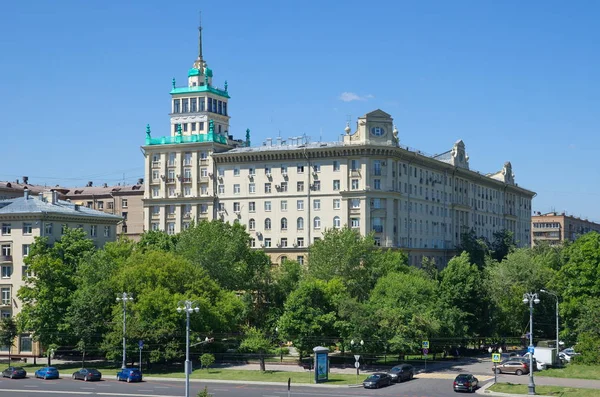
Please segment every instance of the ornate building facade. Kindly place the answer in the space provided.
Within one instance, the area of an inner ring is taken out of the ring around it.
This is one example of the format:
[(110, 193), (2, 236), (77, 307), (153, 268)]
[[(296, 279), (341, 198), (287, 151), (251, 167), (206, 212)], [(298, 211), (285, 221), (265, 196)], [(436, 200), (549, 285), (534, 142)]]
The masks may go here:
[(171, 136), (152, 138), (148, 127), (145, 147), (145, 171), (144, 222), (146, 229), (178, 233), (195, 221), (218, 219), (245, 224), (251, 236), (251, 246), (265, 250), (275, 263), (289, 258), (305, 262), (309, 245), (321, 237), (326, 229), (348, 226), (365, 234), (374, 233), (376, 244), (383, 247), (400, 248), (409, 252), (411, 264), (419, 264), (424, 256), (435, 259), (439, 266), (445, 265), (460, 242), (461, 234), (473, 228), (477, 234), (492, 239), (494, 232), (506, 229), (512, 231), (519, 246), (530, 246), (531, 201), (535, 193), (516, 185), (509, 161), (497, 173), (485, 175), (469, 169), (469, 160), (463, 141), (457, 141), (450, 150), (440, 155), (429, 156), (400, 144), (398, 133), (389, 114), (377, 109), (359, 118), (354, 131), (347, 125), (342, 141), (312, 143), (303, 138), (269, 140), (252, 148), (248, 130), (245, 141), (235, 140), (229, 135), (228, 90), (212, 87), (212, 72), (203, 59), (200, 45), (199, 55), (188, 75), (188, 86), (172, 88)]

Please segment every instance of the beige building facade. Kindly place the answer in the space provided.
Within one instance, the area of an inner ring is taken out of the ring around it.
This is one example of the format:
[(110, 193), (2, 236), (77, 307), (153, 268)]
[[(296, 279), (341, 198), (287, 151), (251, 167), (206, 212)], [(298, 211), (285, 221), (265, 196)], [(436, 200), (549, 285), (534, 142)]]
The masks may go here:
[(543, 214), (538, 211), (532, 218), (531, 233), (532, 245), (544, 242), (554, 245), (563, 243), (565, 241), (575, 241), (579, 236), (592, 231), (600, 232), (600, 224), (584, 219), (567, 215), (563, 213), (552, 212)]
[(311, 142), (303, 137), (269, 140), (252, 148), (248, 129), (245, 140), (235, 140), (229, 134), (227, 106), (229, 92), (212, 87), (212, 73), (200, 55), (188, 75), (187, 87), (172, 87), (171, 136), (152, 138), (148, 127), (145, 147), (144, 223), (147, 230), (164, 230), (172, 235), (186, 229), (194, 221), (218, 219), (245, 224), (251, 236), (251, 246), (265, 250), (276, 263), (288, 258), (305, 262), (308, 247), (328, 229), (349, 226), (364, 234), (373, 233), (378, 246), (407, 250), (412, 264), (418, 265), (424, 256), (435, 259), (440, 266), (445, 265), (459, 243), (461, 234), (473, 228), (477, 234), (492, 240), (494, 232), (506, 229), (513, 231), (518, 246), (530, 246), (531, 201), (535, 193), (516, 185), (511, 164), (507, 161), (499, 172), (485, 175), (471, 170), (464, 143), (458, 140), (450, 150), (440, 155), (430, 156), (401, 144), (391, 116), (379, 109), (360, 117), (354, 130), (347, 126), (342, 140), (335, 142)]
[[(48, 237), (50, 245), (58, 240), (67, 228), (83, 228), (99, 249), (107, 242), (115, 240), (117, 223), (121, 221), (121, 217), (100, 212), (67, 201), (59, 200), (60, 193), (55, 190), (42, 192), (38, 195), (31, 194), (28, 188), (23, 190), (22, 197), (0, 200), (0, 317), (13, 317), (21, 311), (21, 303), (17, 297), (17, 292), (28, 275), (24, 259), (28, 256), (35, 237), (43, 236)], [(24, 355), (38, 355), (36, 349), (29, 334), (24, 334), (19, 336), (18, 340), (13, 349), (13, 353)]]

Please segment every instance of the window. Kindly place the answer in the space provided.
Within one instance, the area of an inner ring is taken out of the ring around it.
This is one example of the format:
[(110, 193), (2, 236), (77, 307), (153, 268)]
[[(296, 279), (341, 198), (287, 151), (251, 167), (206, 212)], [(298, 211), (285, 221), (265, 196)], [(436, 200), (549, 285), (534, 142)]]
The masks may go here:
[(264, 222), (265, 230), (271, 230), (271, 220), (270, 218), (266, 218)]
[(264, 210), (267, 211), (271, 211), (272, 206), (271, 205), (271, 201), (265, 201), (264, 204)]
[(297, 173), (304, 173), (304, 165), (298, 165), (297, 168)]
[(321, 225), (321, 222), (320, 217), (315, 217), (313, 221), (313, 225), (314, 229), (320, 229)]
[(377, 198), (373, 198), (371, 204), (372, 202), (372, 206), (374, 209), (378, 209), (382, 208), (381, 205), (381, 199)]
[(10, 278), (12, 274), (12, 266), (8, 265), (3, 265), (1, 269), (1, 277), (4, 278)]
[(236, 167), (234, 169), (234, 176), (240, 176), (240, 168)]
[(352, 179), (351, 182), (351, 186), (352, 190), (356, 190), (359, 189), (359, 180), (357, 179)]
[(333, 220), (333, 227), (336, 228), (340, 228), (341, 226), (341, 220), (339, 216), (335, 216)]
[(382, 166), (381, 160), (374, 160), (373, 163), (373, 174), (377, 176), (381, 176), (382, 174), (382, 170), (381, 166)]
[(190, 100), (190, 104), (191, 112), (197, 112), (197, 98), (191, 98)]
[(93, 208), (93, 203), (94, 205), (93, 201), (89, 201), (86, 203), (86, 207), (89, 208)]
[(167, 234), (171, 235), (175, 234), (175, 223), (173, 222), (168, 222), (167, 225)]
[(298, 237), (297, 239), (297, 243), (298, 247), (304, 247), (304, 238), (302, 237)]
[(180, 113), (180, 99), (175, 99), (173, 102), (173, 113)]
[(176, 195), (176, 191), (175, 187), (169, 187), (168, 192), (168, 196), (171, 197), (175, 197)]
[(208, 213), (208, 204), (200, 204), (200, 212), (201, 214), (205, 214)]
[(249, 191), (249, 193), (254, 194), (256, 191), (256, 187), (255, 183), (250, 183), (248, 187)]
[(12, 246), (9, 244), (2, 244), (0, 247), (1, 248), (0, 255), (9, 257), (12, 256)]
[(176, 158), (176, 153), (169, 153), (168, 166), (175, 166)]
[(280, 204), (280, 207), (281, 211), (287, 211), (287, 200), (282, 200)]
[(1, 300), (1, 304), (4, 306), (10, 305), (11, 298), (10, 289), (9, 287), (2, 287), (0, 290)]
[(29, 255), (30, 251), (30, 245), (28, 244), (23, 244), (22, 247), (22, 255), (23, 257), (27, 257)]
[(379, 179), (374, 179), (374, 189), (377, 190), (381, 190), (381, 180)]
[(297, 192), (303, 192), (304, 190), (304, 183), (303, 181), (299, 181), (298, 183), (297, 181)]
[(333, 169), (334, 173), (336, 171), (340, 171), (340, 162), (336, 160), (334, 161), (333, 162)]
[(45, 223), (44, 228), (44, 234), (48, 236), (52, 235), (53, 229), (53, 224), (51, 223)]
[(255, 248), (256, 246), (256, 240), (255, 238), (251, 238), (250, 241), (250, 247)]
[(208, 176), (208, 168), (206, 167), (202, 167), (200, 170), (200, 176), (203, 178), (207, 178)]
[(234, 184), (233, 189), (233, 193), (236, 194), (240, 194), (240, 184)]
[(197, 128), (197, 126), (196, 122), (192, 122), (191, 125), (191, 130), (192, 132), (196, 132)]
[(356, 198), (353, 198), (351, 201), (351, 206), (353, 209), (357, 209), (360, 208), (360, 199)]
[(286, 182), (282, 182), (280, 186), (280, 192), (287, 192), (288, 190), (288, 183)]
[(32, 338), (29, 336), (21, 336), (19, 345), (20, 347), (19, 352), (32, 352)]
[(304, 219), (302, 217), (298, 217), (297, 220), (297, 230), (303, 230), (304, 228)]
[(303, 255), (299, 255), (298, 257), (297, 255), (297, 262), (301, 265), (305, 264), (304, 263), (304, 257)]
[[(152, 190), (152, 196), (156, 198), (157, 197), (159, 197), (160, 191), (161, 190), (157, 187), (153, 187)], [(110, 206), (110, 204), (113, 204), (111, 203), (109, 203), (109, 208)]]
[(128, 212), (122, 212), (122, 216), (125, 221), (127, 220), (127, 218)]
[(183, 132), (187, 132), (188, 130), (188, 125), (189, 124), (185, 123), (183, 125)]
[(97, 204), (98, 208), (98, 210), (103, 210), (104, 208), (104, 203), (103, 201), (99, 201)]
[[(96, 237), (97, 235), (97, 225), (91, 225), (90, 230), (90, 236), (92, 237)], [(158, 210), (158, 207), (154, 207), (152, 208), (157, 208)]]
[(264, 243), (264, 247), (267, 248), (271, 247), (271, 238), (265, 238)]
[(159, 171), (157, 170), (153, 170), (152, 173), (152, 181), (158, 181), (160, 177)]
[(304, 201), (302, 200), (297, 200), (297, 210), (304, 210)]
[(271, 174), (271, 167), (267, 166), (265, 166), (265, 175), (270, 176)]
[(340, 189), (340, 180), (333, 180), (333, 190), (335, 191), (339, 191)]
[(264, 186), (265, 193), (271, 193), (271, 183), (265, 183)]
[(110, 237), (110, 226), (104, 226), (104, 237)]
[(313, 182), (313, 190), (316, 191), (320, 191), (321, 189), (321, 182), (317, 180)]
[(351, 171), (358, 171), (359, 169), (359, 165), (358, 160), (354, 159), (352, 160), (351, 161)]
[(287, 176), (287, 173), (288, 169), (286, 165), (282, 165), (281, 168), (281, 172), (282, 176)]
[(317, 172), (317, 173), (321, 171), (321, 167), (320, 164), (314, 164), (313, 167), (313, 172)]
[(234, 212), (239, 213), (241, 209), (241, 207), (240, 202), (234, 202), (233, 204), (233, 208)]
[(249, 221), (248, 226), (249, 224), (249, 230), (255, 230), (256, 224), (254, 217), (253, 219), (252, 217)]
[(182, 112), (184, 113), (188, 113), (189, 111), (189, 102), (187, 98), (183, 99), (182, 100)]
[(315, 199), (313, 202), (313, 209), (316, 211), (320, 210), (321, 206), (321, 200), (319, 199)]
[[(108, 209), (111, 210), (114, 208), (114, 203), (112, 202), (108, 202), (107, 205)], [(158, 189), (157, 187), (156, 189)]]
[(64, 224), (62, 224), (61, 227), (61, 235), (64, 235), (65, 234), (67, 229), (68, 229), (68, 225)]
[(151, 223), (151, 229), (154, 231), (158, 231), (159, 229), (159, 224), (155, 222)]
[(282, 218), (281, 221), (281, 230), (287, 230), (288, 225), (287, 218)]
[(253, 201), (251, 202), (249, 202), (249, 212), (255, 212), (256, 208), (255, 202)]
[[(282, 238), (280, 244), (281, 247), (284, 248), (288, 246), (288, 239), (286, 238)], [(282, 263), (285, 260), (287, 260), (287, 257), (282, 257)]]
[(334, 199), (333, 202), (333, 209), (335, 210), (339, 210), (341, 207), (341, 200), (339, 199)]
[(352, 228), (356, 228), (360, 227), (360, 219), (358, 218), (351, 218), (351, 226)]
[(225, 194), (225, 189), (224, 184), (219, 184), (218, 187), (218, 194)]
[(28, 235), (32, 234), (32, 224), (30, 223), (23, 223), (22, 230), (22, 231), (24, 235)]
[(3, 223), (2, 226), (2, 235), (11, 235), (11, 224), (9, 223)]

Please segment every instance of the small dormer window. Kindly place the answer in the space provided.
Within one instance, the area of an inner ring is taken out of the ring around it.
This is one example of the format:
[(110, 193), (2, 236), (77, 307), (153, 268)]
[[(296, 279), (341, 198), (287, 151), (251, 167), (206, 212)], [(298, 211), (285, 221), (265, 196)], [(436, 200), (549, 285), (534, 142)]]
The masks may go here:
[(193, 87), (197, 86), (197, 84), (198, 83), (194, 82), (192, 84)]
[(385, 130), (381, 127), (372, 127), (371, 130), (372, 135), (377, 136), (382, 136), (385, 134)]

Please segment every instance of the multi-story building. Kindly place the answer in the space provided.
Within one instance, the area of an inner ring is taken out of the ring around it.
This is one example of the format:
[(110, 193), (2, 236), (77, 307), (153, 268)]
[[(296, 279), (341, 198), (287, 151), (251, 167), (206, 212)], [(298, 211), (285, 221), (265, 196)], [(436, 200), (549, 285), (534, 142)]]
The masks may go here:
[[(21, 309), (21, 304), (16, 295), (19, 288), (23, 285), (23, 281), (27, 276), (27, 269), (23, 259), (29, 254), (31, 244), (33, 244), (35, 237), (42, 236), (48, 237), (50, 245), (58, 240), (66, 228), (82, 228), (94, 242), (97, 247), (101, 247), (107, 242), (115, 240), (116, 226), (122, 217), (97, 211), (67, 201), (59, 200), (59, 192), (55, 190), (42, 192), (38, 197), (31, 195), (29, 189), (24, 189), (22, 197), (10, 199), (0, 200), (0, 266), (1, 270), (0, 279), (0, 317), (15, 316)], [(30, 354), (35, 355), (39, 354), (32, 343), (31, 335), (25, 334), (19, 336), (18, 340), (13, 349), (13, 353), (24, 355)]]
[[(228, 134), (227, 91), (212, 88), (212, 74), (200, 54), (188, 76), (188, 87), (172, 89), (171, 137), (151, 138), (149, 131), (144, 145), (146, 182), (144, 205), (145, 228), (176, 233), (188, 227), (192, 220), (213, 219), (244, 223), (252, 236), (251, 245), (265, 250), (275, 263), (287, 258), (304, 262), (309, 244), (323, 236), (324, 230), (348, 225), (364, 234), (374, 232), (376, 245), (407, 250), (414, 265), (424, 256), (435, 258), (437, 264), (444, 265), (460, 242), (461, 234), (473, 228), (477, 234), (492, 240), (494, 232), (507, 229), (513, 232), (519, 246), (530, 246), (531, 201), (535, 193), (515, 184), (511, 163), (506, 162), (500, 172), (485, 175), (470, 169), (464, 143), (458, 140), (450, 151), (432, 157), (400, 144), (397, 130), (390, 115), (378, 109), (359, 118), (354, 133), (348, 125), (342, 141), (310, 143), (306, 138), (267, 140), (261, 146), (251, 147), (248, 130), (245, 141), (236, 141)], [(209, 122), (208, 131), (199, 124)], [(216, 128), (217, 124), (223, 126), (221, 134)]]
[(543, 214), (538, 212), (532, 216), (531, 221), (532, 245), (541, 242), (546, 242), (550, 244), (560, 244), (565, 241), (574, 241), (581, 235), (593, 231), (600, 232), (600, 224), (584, 219), (568, 215), (564, 212), (562, 213), (552, 212)]
[(107, 213), (121, 216), (124, 220), (117, 225), (117, 234), (130, 238), (137, 241), (144, 230), (143, 213), (143, 197), (144, 191), (143, 178), (140, 178), (135, 185), (126, 185), (108, 186), (106, 183), (101, 186), (93, 186), (92, 180), (84, 187), (67, 188), (66, 193), (62, 196), (76, 204)]

